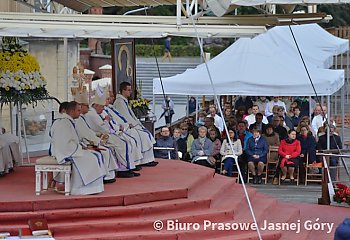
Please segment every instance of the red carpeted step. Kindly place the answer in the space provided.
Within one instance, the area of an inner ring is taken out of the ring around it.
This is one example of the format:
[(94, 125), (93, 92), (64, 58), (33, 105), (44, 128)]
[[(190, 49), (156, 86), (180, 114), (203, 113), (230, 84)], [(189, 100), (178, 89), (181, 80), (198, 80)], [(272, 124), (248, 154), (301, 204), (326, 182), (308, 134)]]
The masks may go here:
[[(234, 232), (227, 232), (227, 236), (210, 238), (206, 238), (206, 240), (259, 240), (258, 234), (255, 232), (244, 233), (238, 234)], [(270, 231), (272, 232), (262, 233), (261, 235), (262, 239), (265, 240), (277, 240), (282, 239), (282, 232), (280, 231)]]
[[(153, 224), (155, 220), (161, 220), (164, 224), (164, 228), (170, 230), (176, 224), (170, 224), (171, 220), (173, 222), (178, 221), (182, 223), (187, 223), (202, 222), (207, 219), (217, 219), (217, 221), (227, 221), (233, 218), (233, 212), (231, 211), (203, 210), (199, 211), (192, 211), (188, 213), (167, 214), (163, 214), (156, 218), (141, 218), (137, 219), (121, 220), (108, 220), (82, 221), (72, 223), (68, 222), (69, 220), (64, 224), (54, 224), (50, 225), (56, 237), (61, 237), (65, 236), (70, 237), (78, 235), (83, 232), (88, 238), (89, 234), (94, 234), (97, 232), (106, 232), (115, 233), (116, 235), (121, 234), (125, 235), (127, 232), (132, 233), (137, 229), (137, 231), (145, 231), (151, 233), (155, 232)], [(169, 221), (169, 224), (166, 223)]]

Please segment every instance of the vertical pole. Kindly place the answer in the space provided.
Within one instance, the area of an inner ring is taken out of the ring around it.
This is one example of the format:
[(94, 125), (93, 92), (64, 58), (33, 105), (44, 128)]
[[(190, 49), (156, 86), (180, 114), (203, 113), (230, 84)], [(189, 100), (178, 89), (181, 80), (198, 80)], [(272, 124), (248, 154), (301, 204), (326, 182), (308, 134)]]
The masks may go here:
[(186, 117), (190, 116), (189, 115), (189, 95), (187, 95), (187, 99), (186, 108)]
[(176, 13), (177, 14), (176, 21), (177, 27), (180, 27), (182, 25), (181, 22), (181, 10), (182, 2), (181, 0), (177, 0), (177, 4)]
[(196, 98), (196, 111), (195, 109), (196, 117), (196, 123), (198, 120), (198, 112), (199, 100), (197, 95)]
[(311, 118), (312, 114), (311, 112), (313, 111), (311, 111), (312, 109), (312, 103), (311, 102), (312, 98), (313, 97), (309, 96), (309, 114), (310, 124), (312, 120)]
[(20, 124), (22, 124), (23, 129), (23, 133), (25, 148), (27, 157), (27, 161), (29, 165), (30, 163), (29, 152), (28, 148), (27, 139), (26, 130), (24, 122), (22, 107), (20, 104), (20, 117), (21, 115), (20, 120)]
[(350, 73), (350, 68), (349, 63), (350, 65), (349, 58), (350, 58), (349, 53), (350, 51), (347, 51), (347, 68), (345, 81), (346, 87), (346, 92), (347, 104), (349, 104), (349, 83), (350, 85), (349, 81)]
[(327, 150), (331, 149), (330, 148), (330, 124), (331, 126), (330, 117), (330, 97), (332, 97), (328, 95), (327, 98), (327, 122), (328, 120), (327, 125), (328, 123), (327, 130)]
[(17, 135), (19, 138), (19, 147), (21, 159), (21, 165), (24, 165), (24, 161), (22, 151), (22, 141), (21, 126), (22, 120), (21, 122), (22, 117), (21, 110), (19, 110), (20, 105), (17, 101), (16, 110), (18, 118), (17, 121), (17, 131), (18, 129)]
[[(334, 107), (333, 111), (334, 115), (333, 115), (334, 117), (337, 113), (337, 92), (335, 92), (334, 95), (333, 100), (334, 98)], [(336, 54), (335, 59), (335, 69), (338, 69), (338, 57)]]
[(68, 75), (68, 39), (66, 38), (64, 38), (63, 55), (64, 66), (63, 67), (63, 74), (62, 74), (64, 81), (64, 98), (67, 102), (68, 100), (68, 86), (69, 88), (68, 80), (69, 82)]
[(345, 89), (343, 89), (347, 86), (344, 84), (341, 89), (341, 116), (342, 120), (341, 135), (341, 139), (342, 143), (344, 143), (344, 139), (345, 131), (344, 127), (345, 123), (344, 117), (345, 119)]

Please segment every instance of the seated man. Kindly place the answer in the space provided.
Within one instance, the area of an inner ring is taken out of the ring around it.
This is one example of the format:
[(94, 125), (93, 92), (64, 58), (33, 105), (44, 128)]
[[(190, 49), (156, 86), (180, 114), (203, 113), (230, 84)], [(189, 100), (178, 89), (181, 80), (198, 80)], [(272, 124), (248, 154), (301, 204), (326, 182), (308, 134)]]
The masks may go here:
[(260, 112), (256, 113), (255, 118), (255, 122), (249, 126), (249, 130), (251, 130), (255, 128), (258, 128), (259, 129), (261, 133), (265, 134), (266, 132), (267, 123), (266, 125), (263, 121), (263, 116)]
[(207, 128), (203, 126), (198, 128), (199, 134), (198, 138), (193, 141), (192, 148), (191, 153), (192, 151), (192, 158), (193, 156), (192, 162), (201, 165), (209, 167), (213, 167), (216, 161), (215, 160), (213, 156), (212, 158), (213, 149), (213, 145), (212, 141), (208, 138), (206, 137), (207, 133)]
[[(123, 131), (124, 130), (122, 126), (118, 125), (113, 126), (109, 124), (110, 120), (109, 116), (103, 119), (100, 115), (103, 111), (106, 98), (96, 95), (92, 101), (92, 106), (84, 116), (85, 119), (88, 125), (93, 131), (99, 135), (103, 134), (108, 136), (108, 147), (113, 148), (117, 158), (119, 162), (129, 170), (132, 170), (136, 168), (136, 165), (139, 165), (142, 155), (140, 148), (137, 147), (135, 140), (126, 135)], [(118, 172), (116, 176), (124, 177), (122, 172)], [(135, 176), (139, 176), (139, 173), (130, 172)]]
[[(115, 109), (124, 117), (130, 128), (134, 128), (138, 130), (138, 131), (142, 131), (148, 134), (148, 141), (150, 141), (154, 145), (155, 141), (151, 133), (146, 129), (135, 115), (132, 110), (128, 104), (128, 98), (131, 96), (132, 92), (131, 84), (127, 82), (122, 82), (120, 85), (119, 90), (120, 88), (120, 94), (117, 94), (114, 104)], [(158, 163), (154, 161), (153, 149), (152, 148), (142, 153), (143, 157), (140, 162), (142, 166), (156, 166), (157, 164)]]
[[(252, 174), (253, 176), (253, 184), (261, 184), (262, 182), (262, 177), (261, 175), (263, 171), (264, 167), (267, 162), (268, 144), (265, 138), (261, 136), (261, 132), (258, 128), (254, 128), (253, 131), (253, 137), (249, 138), (248, 141), (247, 145), (246, 152), (248, 156), (248, 168)], [(256, 168), (255, 164), (257, 164), (257, 175), (256, 172)]]
[(71, 188), (71, 195), (84, 195), (100, 193), (104, 191), (103, 181), (104, 171), (103, 167), (101, 166), (100, 159), (94, 154), (82, 147), (78, 136), (75, 127), (74, 119), (78, 118), (80, 115), (81, 108), (79, 104), (75, 102), (70, 102), (66, 109), (66, 113), (62, 113), (61, 118), (56, 119), (53, 123), (50, 132), (51, 139), (50, 154), (56, 158), (59, 164), (63, 164), (68, 161), (72, 161)]
[(82, 93), (78, 93), (75, 95), (75, 99), (81, 106), (81, 114), (79, 118), (75, 119), (76, 129), (81, 142), (94, 154), (101, 154), (102, 156), (106, 174), (104, 177), (104, 183), (111, 183), (115, 182), (115, 170), (118, 169), (116, 157), (115, 157), (112, 152), (109, 148), (102, 146), (108, 141), (108, 135), (101, 135), (99, 139), (93, 130), (89, 128), (89, 127), (84, 119), (83, 114), (87, 113), (89, 109), (89, 102), (87, 92)]
[(160, 134), (161, 134), (160, 138), (158, 139), (157, 140), (154, 146), (154, 147), (167, 148), (174, 148), (174, 150), (156, 149), (154, 149), (154, 156), (157, 158), (169, 159), (169, 155), (170, 157), (170, 159), (178, 159), (177, 148), (176, 140), (170, 136), (170, 131), (168, 127), (162, 127), (161, 130)]
[(153, 149), (153, 144), (151, 140), (154, 136), (151, 136), (150, 132), (144, 129), (141, 129), (133, 127), (131, 123), (130, 125), (127, 120), (113, 105), (113, 103), (115, 99), (113, 93), (110, 92), (105, 105), (104, 110), (100, 115), (104, 117), (108, 116), (112, 119), (109, 122), (110, 125), (115, 126), (121, 126), (123, 129), (123, 133), (134, 140), (135, 141), (137, 146), (140, 150), (143, 156), (141, 157), (144, 157), (144, 153), (146, 153)]

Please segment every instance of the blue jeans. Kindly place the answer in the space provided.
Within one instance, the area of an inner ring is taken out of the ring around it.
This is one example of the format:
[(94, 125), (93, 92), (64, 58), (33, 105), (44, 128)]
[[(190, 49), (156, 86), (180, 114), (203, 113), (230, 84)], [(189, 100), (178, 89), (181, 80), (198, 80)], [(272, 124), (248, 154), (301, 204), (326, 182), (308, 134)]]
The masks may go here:
[(228, 171), (227, 172), (227, 176), (231, 176), (230, 177), (234, 175), (232, 174), (233, 168), (233, 164), (234, 166), (235, 162), (234, 158), (230, 157), (229, 157), (225, 159), (224, 162), (224, 170)]

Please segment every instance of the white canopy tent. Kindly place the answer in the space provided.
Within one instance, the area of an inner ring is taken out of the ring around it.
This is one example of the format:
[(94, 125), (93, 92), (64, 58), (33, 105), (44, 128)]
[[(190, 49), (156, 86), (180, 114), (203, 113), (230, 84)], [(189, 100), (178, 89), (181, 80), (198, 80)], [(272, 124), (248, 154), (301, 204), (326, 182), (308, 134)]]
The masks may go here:
[[(214, 83), (215, 90), (221, 95), (285, 96), (314, 96), (315, 94), (300, 59), (293, 58), (281, 51), (279, 47), (271, 44), (267, 46), (257, 38), (251, 39), (245, 38), (241, 38), (219, 55), (208, 62), (208, 66)], [(189, 95), (211, 95), (213, 92), (205, 65), (201, 64), (195, 69), (188, 70), (181, 74), (163, 79), (164, 90), (166, 94)], [(309, 65), (309, 71), (317, 92), (320, 95), (330, 95), (339, 90), (344, 83), (344, 70), (334, 70), (322, 69)], [(153, 86), (153, 94), (162, 94), (162, 91), (159, 79), (154, 79)]]
[[(293, 32), (297, 40), (298, 44), (302, 47), (301, 51), (304, 53), (310, 48), (321, 50), (326, 52), (330, 52), (333, 56), (341, 54), (347, 52), (349, 49), (349, 40), (338, 38), (326, 31), (321, 27), (317, 24), (306, 24), (300, 25), (291, 26)], [(277, 39), (274, 41), (289, 43), (290, 47), (295, 48), (294, 40), (293, 39), (288, 26), (280, 26), (270, 29), (265, 35), (271, 36), (271, 39)], [(281, 38), (278, 40), (277, 38)]]

